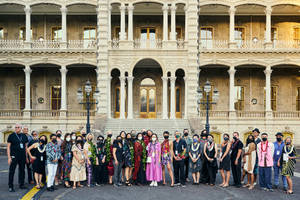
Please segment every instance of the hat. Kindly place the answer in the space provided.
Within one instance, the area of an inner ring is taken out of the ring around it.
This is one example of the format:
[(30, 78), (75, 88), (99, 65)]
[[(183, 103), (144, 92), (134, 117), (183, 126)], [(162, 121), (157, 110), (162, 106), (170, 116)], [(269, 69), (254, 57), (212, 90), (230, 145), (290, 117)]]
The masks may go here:
[(283, 134), (281, 132), (277, 132), (275, 136), (282, 136), (283, 138)]
[(257, 128), (256, 128), (251, 131), (254, 132), (260, 133), (259, 129)]

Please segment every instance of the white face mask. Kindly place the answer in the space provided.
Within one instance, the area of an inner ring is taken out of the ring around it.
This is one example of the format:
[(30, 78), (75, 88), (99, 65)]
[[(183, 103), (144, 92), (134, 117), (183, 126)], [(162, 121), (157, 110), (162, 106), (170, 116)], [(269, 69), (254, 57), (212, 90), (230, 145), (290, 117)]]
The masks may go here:
[(142, 140), (142, 136), (140, 136), (139, 135), (138, 140)]
[(64, 140), (64, 136), (61, 136), (61, 140)]
[(69, 137), (67, 137), (66, 140), (68, 142), (72, 139)]
[(156, 140), (156, 138), (152, 138), (152, 141), (155, 142)]
[(72, 140), (75, 140), (76, 138), (76, 136), (72, 136)]

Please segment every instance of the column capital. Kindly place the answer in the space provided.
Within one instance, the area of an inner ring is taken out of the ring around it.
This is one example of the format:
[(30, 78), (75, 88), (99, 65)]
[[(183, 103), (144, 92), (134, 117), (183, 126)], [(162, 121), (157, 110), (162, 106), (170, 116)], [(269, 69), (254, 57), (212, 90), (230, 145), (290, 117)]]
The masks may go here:
[(183, 78), (186, 83), (189, 79), (187, 76), (184, 76)]
[(272, 71), (273, 71), (270, 66), (267, 66), (265, 70), (264, 71), (265, 75), (271, 75)]
[(109, 3), (108, 10), (111, 11), (112, 9), (112, 7)]
[(233, 6), (232, 5), (229, 9), (229, 11), (228, 11), (230, 15), (234, 15), (236, 11), (236, 8)]
[(119, 6), (120, 11), (124, 11), (125, 13), (126, 7), (123, 3), (121, 6)]
[(176, 12), (177, 6), (174, 4), (176, 3), (172, 3), (171, 7), (170, 5), (170, 10), (174, 12), (175, 10)]
[(30, 66), (27, 65), (24, 70), (25, 74), (30, 74), (32, 71), (30, 67)]
[(228, 71), (229, 75), (234, 75), (236, 71), (234, 66), (231, 66)]
[(68, 8), (67, 10), (66, 6), (63, 5), (60, 9), (61, 13), (63, 14), (67, 14)]
[(133, 11), (134, 9), (134, 5), (133, 7), (132, 3), (128, 5), (127, 8), (128, 11)]
[(24, 9), (25, 13), (27, 14), (31, 14), (32, 12), (32, 10), (30, 6), (26, 5)]
[(60, 74), (66, 74), (68, 71), (65, 65), (61, 66), (60, 72), (62, 73)]
[(272, 8), (269, 6), (268, 5), (265, 9), (265, 11), (264, 11), (266, 15), (271, 15), (272, 13)]
[(184, 11), (187, 12), (188, 12), (189, 6), (187, 5), (184, 6)]
[(177, 77), (170, 77), (171, 84), (173, 81), (175, 84), (176, 78)]
[(121, 82), (125, 82), (126, 78), (125, 76), (120, 76), (119, 78)]
[(164, 11), (168, 11), (169, 9), (169, 7), (167, 3), (165, 3), (162, 7), (163, 12)]
[(128, 82), (131, 81), (132, 82), (134, 78), (133, 76), (128, 76), (127, 78)]
[(164, 81), (168, 81), (168, 77), (163, 76), (160, 78)]

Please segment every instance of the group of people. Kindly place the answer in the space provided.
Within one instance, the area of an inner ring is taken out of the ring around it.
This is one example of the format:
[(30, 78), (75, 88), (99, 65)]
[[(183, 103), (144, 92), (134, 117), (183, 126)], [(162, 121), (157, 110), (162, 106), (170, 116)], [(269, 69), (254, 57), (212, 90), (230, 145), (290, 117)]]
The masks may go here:
[[(13, 178), (17, 164), (19, 167), (19, 189), (25, 189), (24, 183), (25, 175), (25, 165), (27, 166), (29, 183), (33, 183), (32, 174), (38, 190), (46, 184), (48, 191), (55, 191), (54, 185), (62, 184), (68, 188), (83, 187), (84, 182), (89, 187), (97, 185), (110, 184), (118, 187), (124, 184), (128, 186), (134, 185), (149, 185), (155, 187), (161, 182), (166, 186), (166, 171), (171, 179), (170, 187), (179, 186), (185, 187), (191, 172), (194, 186), (201, 183), (214, 186), (216, 182), (216, 175), (219, 170), (222, 178), (221, 187), (228, 187), (232, 171), (234, 186), (247, 188), (251, 190), (255, 187), (257, 174), (259, 177), (259, 185), (263, 190), (270, 191), (279, 187), (279, 176), (282, 176), (284, 190), (289, 194), (293, 193), (292, 181), (296, 160), (296, 150), (290, 137), (286, 137), (284, 141), (282, 133), (276, 133), (276, 142), (269, 142), (267, 133), (262, 133), (260, 138), (260, 132), (256, 127), (247, 138), (245, 146), (240, 139), (238, 132), (234, 132), (231, 140), (229, 133), (223, 135), (223, 142), (218, 146), (214, 140), (214, 136), (203, 130), (200, 135), (196, 134), (190, 137), (188, 129), (184, 129), (182, 134), (176, 130), (173, 141), (168, 131), (163, 132), (163, 142), (159, 142), (158, 135), (149, 130), (144, 129), (138, 133), (134, 131), (127, 133), (123, 131), (113, 140), (111, 131), (107, 132), (106, 136), (100, 135), (95, 139), (92, 133), (77, 135), (73, 133), (67, 133), (63, 136), (61, 131), (51, 134), (49, 143), (46, 135), (40, 135), (34, 130), (30, 136), (27, 128), (16, 123), (15, 130), (8, 138), (7, 152), (9, 168), (9, 191), (14, 192)], [(272, 167), (274, 172), (274, 184), (272, 184)], [(243, 183), (246, 175), (247, 182)]]

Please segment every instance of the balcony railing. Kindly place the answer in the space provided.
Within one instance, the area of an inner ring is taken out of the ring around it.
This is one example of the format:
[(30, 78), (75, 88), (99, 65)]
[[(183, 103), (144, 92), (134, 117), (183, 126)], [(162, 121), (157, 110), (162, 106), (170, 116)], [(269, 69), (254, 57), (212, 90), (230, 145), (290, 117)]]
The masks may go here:
[(0, 118), (15, 118), (22, 117), (23, 115), (22, 111), (20, 110), (0, 110)]
[(296, 118), (300, 118), (300, 111), (290, 112), (284, 112), (278, 111), (274, 111), (273, 114), (273, 118), (292, 118), (290, 119)]
[(265, 112), (263, 111), (236, 111), (237, 118), (264, 118), (265, 116)]
[(34, 40), (33, 42), (32, 40), (31, 47), (33, 49), (59, 49), (60, 47), (60, 43), (59, 41), (49, 40)]
[(162, 47), (162, 40), (160, 39), (140, 39), (138, 38), (134, 40), (134, 48), (137, 49), (161, 49)]
[(24, 48), (24, 41), (22, 40), (0, 40), (0, 49), (20, 49)]

